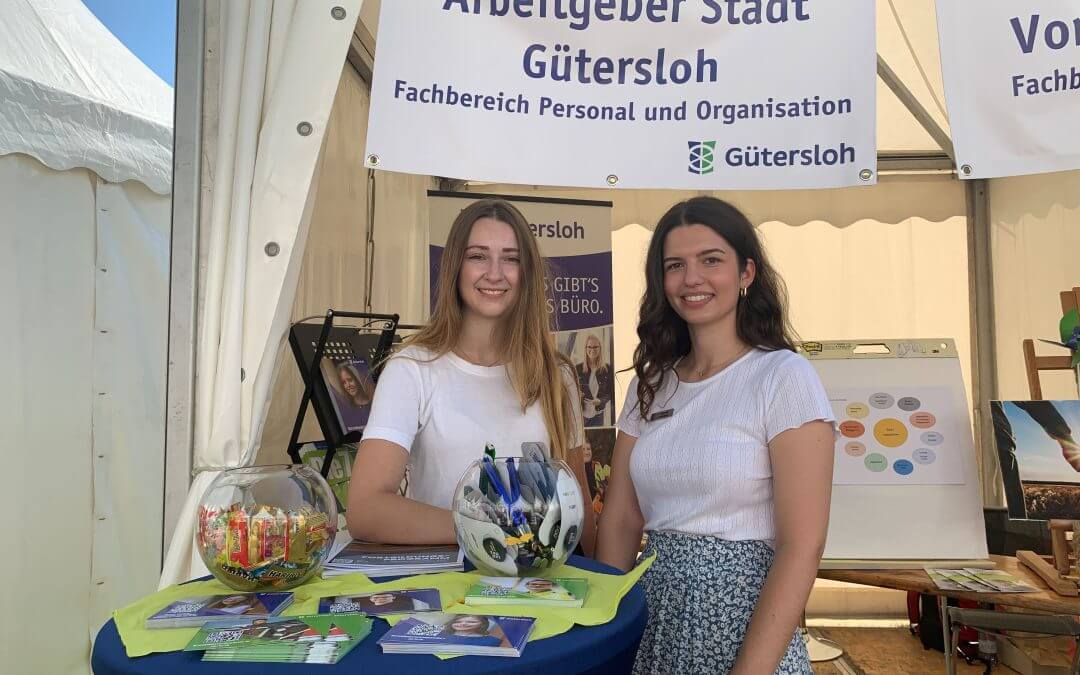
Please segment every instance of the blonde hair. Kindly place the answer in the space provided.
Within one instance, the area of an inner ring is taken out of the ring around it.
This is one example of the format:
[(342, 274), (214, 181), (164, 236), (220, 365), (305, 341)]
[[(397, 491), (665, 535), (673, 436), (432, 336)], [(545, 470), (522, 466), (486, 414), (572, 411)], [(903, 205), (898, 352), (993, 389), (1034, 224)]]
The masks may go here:
[(566, 459), (573, 436), (571, 427), (575, 419), (573, 406), (581, 404), (568, 391), (573, 365), (556, 347), (548, 310), (546, 288), (547, 269), (525, 217), (509, 202), (499, 199), (483, 199), (464, 208), (453, 222), (442, 256), (433, 311), (429, 322), (419, 331), (405, 341), (404, 346), (417, 346), (432, 352), (437, 358), (452, 350), (461, 332), (463, 320), (462, 301), (458, 288), (458, 279), (474, 222), (483, 218), (490, 218), (510, 226), (517, 238), (521, 273), (518, 292), (511, 308), (496, 330), (495, 339), (523, 411), (539, 401), (544, 422), (550, 436), (552, 458)]

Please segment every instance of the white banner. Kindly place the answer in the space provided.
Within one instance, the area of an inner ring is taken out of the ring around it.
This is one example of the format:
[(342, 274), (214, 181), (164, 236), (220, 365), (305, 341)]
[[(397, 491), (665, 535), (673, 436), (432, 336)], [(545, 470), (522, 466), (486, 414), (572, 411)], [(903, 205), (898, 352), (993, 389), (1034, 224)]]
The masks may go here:
[(876, 176), (876, 113), (875, 2), (844, 0), (396, 0), (382, 5), (366, 154), (367, 167), (472, 180), (585, 187), (709, 189), (822, 188), (874, 183)]
[(942, 66), (951, 128), (960, 176), (969, 179), (1080, 169), (1080, 3), (1076, 0), (978, 0), (938, 0), (937, 9)]

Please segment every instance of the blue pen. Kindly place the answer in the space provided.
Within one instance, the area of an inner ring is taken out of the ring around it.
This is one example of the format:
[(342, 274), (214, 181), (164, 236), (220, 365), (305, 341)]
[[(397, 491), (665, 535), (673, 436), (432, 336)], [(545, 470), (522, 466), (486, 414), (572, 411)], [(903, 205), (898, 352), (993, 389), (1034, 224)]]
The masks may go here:
[(490, 484), (494, 486), (506, 507), (510, 516), (510, 524), (519, 529), (519, 537), (531, 533), (525, 516), (520, 494), (520, 486), (518, 482), (513, 459), (507, 459), (507, 471), (510, 484), (509, 488), (504, 485), (490, 458), (484, 457), (482, 461), (482, 466), (489, 479)]

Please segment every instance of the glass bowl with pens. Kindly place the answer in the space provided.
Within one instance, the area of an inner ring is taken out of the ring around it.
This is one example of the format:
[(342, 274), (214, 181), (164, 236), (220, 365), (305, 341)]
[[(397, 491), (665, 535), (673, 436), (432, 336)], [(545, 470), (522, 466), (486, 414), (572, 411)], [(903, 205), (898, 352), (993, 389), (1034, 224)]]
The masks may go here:
[(566, 463), (548, 458), (543, 443), (524, 443), (521, 458), (493, 458), (487, 454), (467, 467), (456, 488), (452, 511), (457, 540), (465, 555), (480, 572), (493, 576), (529, 576), (563, 563), (575, 549), (581, 537), (584, 517), (584, 503), (580, 486)]

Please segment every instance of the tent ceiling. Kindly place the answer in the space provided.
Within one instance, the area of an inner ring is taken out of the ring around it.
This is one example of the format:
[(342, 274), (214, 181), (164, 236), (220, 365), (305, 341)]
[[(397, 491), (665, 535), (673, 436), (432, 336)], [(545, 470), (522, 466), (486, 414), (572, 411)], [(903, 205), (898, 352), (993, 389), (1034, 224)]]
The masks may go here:
[[(886, 62), (941, 128), (948, 131), (938, 46), (938, 36), (934, 0), (876, 0), (878, 53)], [(899, 153), (939, 154), (943, 152), (922, 126), (893, 93), (879, 79), (877, 124), (878, 150), (880, 154)], [(366, 0), (361, 11), (360, 20), (372, 35), (377, 36), (378, 17), (381, 0)]]
[(124, 47), (80, 0), (5, 0), (0, 3), (0, 129), (0, 155), (19, 153), (28, 154), (53, 169), (87, 168), (111, 183), (135, 179), (161, 195), (170, 191), (171, 177), (173, 90)]

